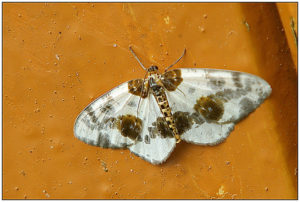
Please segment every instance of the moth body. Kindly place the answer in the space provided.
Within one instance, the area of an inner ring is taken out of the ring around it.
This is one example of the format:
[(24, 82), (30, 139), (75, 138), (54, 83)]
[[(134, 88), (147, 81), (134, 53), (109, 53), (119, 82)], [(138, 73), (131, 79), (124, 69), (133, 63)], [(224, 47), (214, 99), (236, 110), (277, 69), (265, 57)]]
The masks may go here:
[(175, 138), (176, 138), (176, 142), (179, 143), (181, 140), (177, 130), (171, 110), (165, 91), (165, 89), (161, 80), (161, 74), (156, 70), (159, 69), (155, 66), (153, 66), (148, 69), (149, 74), (149, 83), (150, 93), (152, 93), (153, 94), (162, 114), (163, 114), (164, 119), (168, 127), (172, 132)]

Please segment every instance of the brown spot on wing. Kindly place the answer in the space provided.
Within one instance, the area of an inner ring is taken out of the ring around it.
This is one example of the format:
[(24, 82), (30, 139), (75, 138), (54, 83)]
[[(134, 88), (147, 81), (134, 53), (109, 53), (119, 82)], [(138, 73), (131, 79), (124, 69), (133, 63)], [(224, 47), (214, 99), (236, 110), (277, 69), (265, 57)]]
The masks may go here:
[(162, 75), (162, 79), (161, 80), (165, 88), (169, 91), (175, 91), (176, 89), (180, 84), (183, 80), (181, 76), (181, 72), (178, 68), (177, 70), (168, 71)]
[(149, 135), (150, 133), (150, 138), (156, 138), (156, 136), (159, 136), (163, 138), (169, 137), (174, 137), (174, 136), (171, 130), (166, 122), (163, 117), (158, 117), (156, 121), (153, 124), (152, 122), (153, 127), (148, 127)]
[[(149, 87), (148, 82), (145, 82), (144, 87), (143, 84), (143, 79), (135, 79), (137, 80), (132, 80), (128, 82), (128, 89), (129, 93), (130, 93), (137, 96), (141, 96), (142, 98), (146, 98), (148, 94), (148, 91)], [(142, 91), (142, 87), (143, 89), (143, 94)]]
[(156, 125), (157, 123), (157, 128), (159, 132), (159, 133), (163, 138), (170, 137), (174, 137), (174, 136), (168, 125), (165, 121), (164, 118), (160, 117), (157, 120)]
[(117, 126), (119, 130), (124, 137), (127, 137), (133, 140), (136, 140), (139, 135), (141, 134), (142, 128), (142, 120), (132, 115), (123, 115), (118, 117), (118, 121)]
[(206, 119), (210, 121), (217, 121), (222, 118), (224, 111), (224, 109), (223, 102), (219, 99), (214, 96), (211, 95), (206, 97), (204, 96), (198, 99), (196, 104), (194, 105), (194, 109), (198, 112)]
[(175, 121), (175, 124), (178, 131), (179, 135), (182, 135), (185, 131), (190, 130), (193, 124), (193, 120), (191, 116), (190, 116), (188, 112), (184, 112), (176, 111), (173, 116)]

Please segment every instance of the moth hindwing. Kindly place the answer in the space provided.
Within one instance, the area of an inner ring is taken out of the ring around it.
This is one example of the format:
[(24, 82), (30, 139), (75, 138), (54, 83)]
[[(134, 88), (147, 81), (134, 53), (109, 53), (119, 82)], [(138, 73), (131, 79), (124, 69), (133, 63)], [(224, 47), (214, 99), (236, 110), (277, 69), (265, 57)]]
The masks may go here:
[(84, 109), (76, 119), (74, 130), (75, 136), (79, 139), (88, 144), (105, 148), (128, 148), (131, 152), (153, 164), (159, 164), (165, 161), (174, 149), (177, 142), (184, 141), (201, 145), (216, 145), (225, 140), (233, 129), (235, 124), (257, 108), (271, 93), (271, 87), (265, 80), (253, 75), (240, 72), (212, 69), (185, 68), (172, 70), (160, 75), (156, 66), (151, 66), (147, 71), (147, 77), (126, 82), (120, 85), (98, 98)]

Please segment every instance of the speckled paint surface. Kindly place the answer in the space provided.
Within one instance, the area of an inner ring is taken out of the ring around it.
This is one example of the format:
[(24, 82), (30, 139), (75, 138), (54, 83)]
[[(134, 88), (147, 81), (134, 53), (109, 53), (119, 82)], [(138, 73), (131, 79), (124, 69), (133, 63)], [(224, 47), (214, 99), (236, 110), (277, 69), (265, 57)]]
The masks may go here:
[[(297, 199), (297, 75), (285, 33), (289, 31), (283, 27), (275, 4), (165, 3), (130, 4), (126, 3), (3, 3), (3, 199), (203, 199), (219, 198), (226, 199)], [(224, 143), (213, 147), (198, 146), (182, 142), (178, 145), (167, 162), (161, 165), (153, 165), (137, 157), (126, 150), (103, 149), (85, 144), (74, 137), (73, 127), (76, 117), (88, 104), (99, 96), (118, 85), (129, 80), (143, 77), (145, 72), (140, 67), (127, 48), (131, 44), (145, 66), (156, 65), (162, 69), (168, 66), (178, 58), (185, 47), (188, 52), (176, 67), (216, 68), (241, 71), (257, 75), (266, 80), (273, 89), (271, 96), (253, 113), (236, 125), (234, 130)]]

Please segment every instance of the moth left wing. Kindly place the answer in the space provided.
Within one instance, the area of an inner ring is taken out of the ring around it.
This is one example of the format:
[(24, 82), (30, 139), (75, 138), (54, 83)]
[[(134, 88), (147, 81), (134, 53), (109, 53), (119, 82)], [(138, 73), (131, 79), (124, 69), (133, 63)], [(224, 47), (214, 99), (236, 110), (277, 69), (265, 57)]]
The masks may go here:
[[(142, 95), (143, 99), (140, 100), (139, 92), (140, 92), (142, 83), (141, 78), (124, 83), (98, 98), (86, 107), (77, 118), (74, 127), (74, 133), (77, 138), (88, 144), (105, 148), (128, 148), (131, 152), (153, 164), (158, 164), (164, 162), (175, 148), (176, 143), (174, 137), (169, 135), (165, 135), (162, 131), (167, 127), (162, 120), (162, 115), (153, 95), (148, 94), (146, 97), (146, 93)], [(140, 101), (139, 108), (138, 107), (139, 99)]]
[(162, 77), (164, 85), (168, 90), (167, 95), (173, 114), (176, 126), (180, 134), (182, 139), (188, 142), (204, 145), (214, 145), (224, 141), (233, 129), (235, 124), (257, 108), (271, 93), (271, 88), (267, 82), (256, 76), (250, 74), (239, 72), (222, 70), (208, 69), (185, 68), (170, 71), (165, 73)]
[[(75, 122), (74, 129), (75, 137), (88, 144), (105, 148), (126, 148), (134, 143), (137, 136), (141, 131), (141, 121), (134, 116), (131, 117), (126, 115), (132, 115), (136, 114), (136, 108), (138, 101), (138, 97), (128, 93), (128, 84), (127, 82), (118, 86), (107, 93), (101, 96), (91, 103), (80, 113)], [(132, 126), (133, 130), (129, 130), (122, 135), (121, 130), (122, 130), (121, 126), (124, 121), (127, 121), (129, 126)]]

